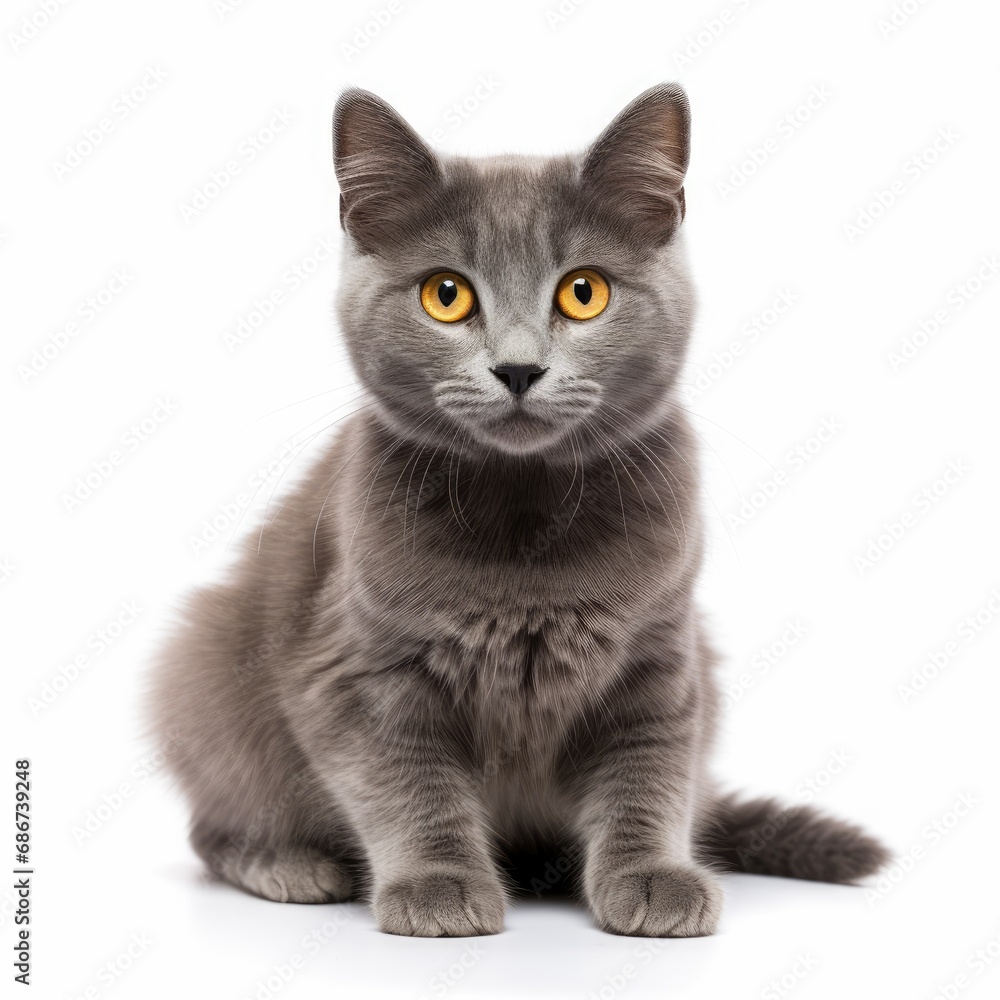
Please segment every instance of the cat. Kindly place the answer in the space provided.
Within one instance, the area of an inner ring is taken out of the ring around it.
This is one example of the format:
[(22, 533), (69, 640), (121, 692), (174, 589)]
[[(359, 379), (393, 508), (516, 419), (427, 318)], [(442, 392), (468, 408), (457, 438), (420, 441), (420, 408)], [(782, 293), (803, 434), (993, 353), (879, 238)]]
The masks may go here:
[(223, 583), (196, 595), (154, 673), (153, 713), (171, 768), (191, 803), (193, 846), (215, 875), (267, 899), (307, 903), (369, 898), (380, 930), (400, 935), (461, 936), (500, 933), (520, 855), (566, 874), (601, 928), (617, 934), (665, 937), (712, 934), (724, 900), (718, 873), (731, 870), (849, 883), (876, 872), (889, 857), (880, 843), (851, 824), (768, 800), (744, 802), (718, 792), (706, 768), (719, 704), (710, 649), (693, 595), (703, 550), (697, 450), (677, 389), (692, 324), (694, 297), (681, 237), (690, 137), (689, 101), (680, 86), (663, 83), (638, 96), (581, 155), (468, 158), (437, 155), (388, 104), (369, 92), (348, 89), (335, 107), (334, 156), (345, 242), (338, 317), (367, 398)]

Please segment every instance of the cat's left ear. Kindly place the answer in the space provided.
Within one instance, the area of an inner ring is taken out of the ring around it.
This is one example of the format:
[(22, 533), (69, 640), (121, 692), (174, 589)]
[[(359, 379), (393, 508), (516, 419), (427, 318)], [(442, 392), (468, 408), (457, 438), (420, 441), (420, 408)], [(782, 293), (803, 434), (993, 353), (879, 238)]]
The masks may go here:
[(333, 123), (334, 164), (341, 193), (340, 208), (342, 226), (365, 252), (374, 253), (386, 248), (403, 231), (422, 195), (431, 193), (440, 181), (440, 169), (432, 151), (400, 115), (385, 101), (365, 90), (351, 89), (343, 93), (337, 103)]
[(690, 145), (690, 111), (687, 96), (679, 84), (665, 83), (646, 90), (624, 109), (603, 132), (585, 154), (582, 171), (583, 189), (600, 204), (627, 218), (644, 239), (658, 243), (668, 240), (683, 219), (685, 208), (683, 182), (689, 161)]

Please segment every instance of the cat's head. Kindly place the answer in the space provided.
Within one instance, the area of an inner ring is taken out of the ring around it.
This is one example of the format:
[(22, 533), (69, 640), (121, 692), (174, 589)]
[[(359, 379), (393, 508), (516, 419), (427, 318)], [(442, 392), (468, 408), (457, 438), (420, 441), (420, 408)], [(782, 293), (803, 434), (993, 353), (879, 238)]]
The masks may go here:
[(334, 123), (335, 166), (341, 191), (341, 220), (349, 242), (339, 294), (339, 317), (359, 376), (394, 430), (433, 444), (571, 458), (638, 434), (661, 414), (684, 358), (694, 302), (678, 232), (684, 213), (683, 181), (689, 154), (689, 110), (681, 88), (668, 84), (649, 89), (624, 109), (585, 152), (573, 156), (461, 158), (436, 155), (391, 107), (367, 91), (349, 90), (338, 101)]

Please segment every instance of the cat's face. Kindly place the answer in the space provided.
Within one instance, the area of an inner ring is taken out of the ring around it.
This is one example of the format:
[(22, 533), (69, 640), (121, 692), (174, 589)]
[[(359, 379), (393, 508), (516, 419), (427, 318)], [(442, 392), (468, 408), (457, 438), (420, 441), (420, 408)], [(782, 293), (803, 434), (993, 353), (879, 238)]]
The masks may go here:
[(436, 445), (567, 458), (600, 451), (639, 432), (661, 412), (683, 359), (692, 314), (692, 295), (677, 231), (684, 209), (682, 182), (688, 154), (688, 104), (679, 88), (664, 85), (647, 92), (630, 105), (582, 156), (551, 158), (503, 157), (475, 159), (436, 157), (391, 108), (369, 93), (349, 90), (339, 101), (335, 122), (335, 150), (344, 227), (350, 239), (339, 295), (341, 321), (359, 376), (393, 429)]

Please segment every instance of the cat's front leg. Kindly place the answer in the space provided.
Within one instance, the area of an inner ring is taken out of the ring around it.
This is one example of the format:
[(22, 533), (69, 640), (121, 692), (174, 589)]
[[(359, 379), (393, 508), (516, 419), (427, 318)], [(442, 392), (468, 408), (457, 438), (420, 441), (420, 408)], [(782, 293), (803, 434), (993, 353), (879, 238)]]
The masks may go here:
[(416, 936), (467, 936), (499, 933), (503, 928), (505, 897), (490, 847), (483, 805), (475, 785), (459, 729), (438, 691), (415, 668), (369, 675), (340, 683), (332, 701), (337, 707), (322, 735), (314, 739), (311, 756), (349, 818), (370, 865), (372, 907), (381, 931)]
[(698, 723), (695, 715), (660, 711), (634, 691), (611, 706), (604, 725), (599, 728), (582, 789), (578, 829), (584, 849), (583, 891), (599, 926), (615, 934), (662, 937), (688, 937), (713, 934), (722, 909), (722, 890), (714, 874), (693, 858), (692, 840), (698, 748)]

